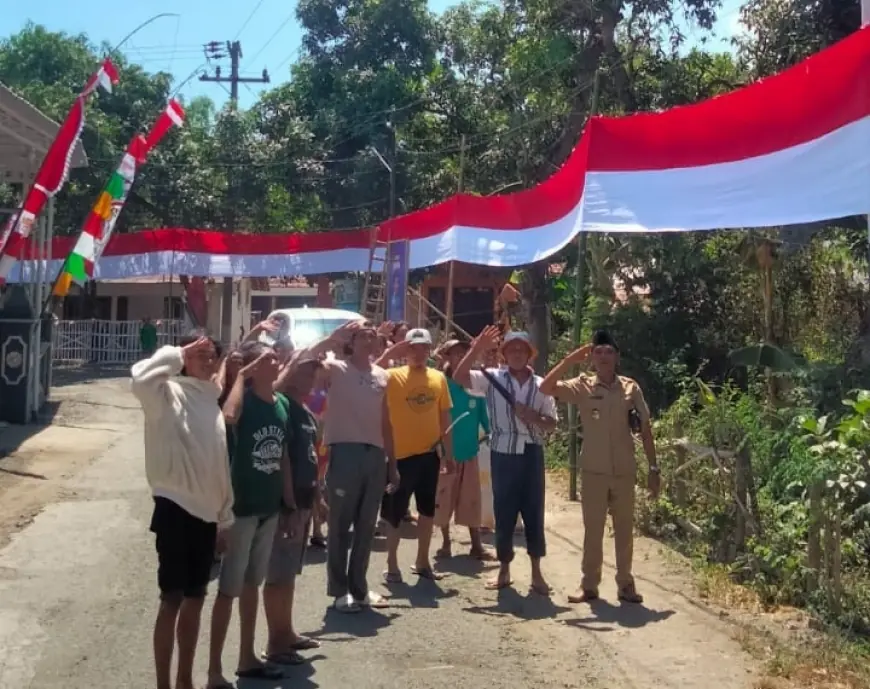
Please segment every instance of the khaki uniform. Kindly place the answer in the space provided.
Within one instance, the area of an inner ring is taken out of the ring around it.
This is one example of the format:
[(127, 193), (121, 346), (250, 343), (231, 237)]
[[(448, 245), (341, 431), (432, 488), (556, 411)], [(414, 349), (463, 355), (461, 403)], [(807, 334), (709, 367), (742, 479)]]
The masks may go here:
[(632, 586), (633, 524), (636, 472), (635, 448), (629, 424), (629, 412), (634, 407), (642, 421), (649, 421), (649, 412), (640, 386), (630, 378), (618, 376), (609, 387), (593, 375), (584, 374), (576, 378), (558, 383), (556, 398), (577, 406), (583, 433), (582, 453), (580, 457), (582, 510), (585, 527), (581, 589), (596, 592), (601, 580), (603, 557), (603, 540), (608, 508), (612, 516), (616, 555), (616, 582), (620, 589)]

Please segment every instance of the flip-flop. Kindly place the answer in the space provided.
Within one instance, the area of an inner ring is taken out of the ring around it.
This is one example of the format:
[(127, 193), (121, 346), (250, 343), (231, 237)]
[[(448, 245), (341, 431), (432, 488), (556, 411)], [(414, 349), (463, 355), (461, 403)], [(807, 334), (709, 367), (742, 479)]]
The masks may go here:
[(485, 590), (500, 590), (511, 587), (513, 584), (513, 580), (509, 579), (505, 581), (498, 579), (485, 582)]
[(316, 536), (312, 536), (309, 541), (311, 546), (323, 549), (327, 547), (327, 543), (325, 537)]
[(530, 590), (535, 593), (544, 597), (550, 597), (554, 589), (549, 585), (542, 586), (530, 585)]
[(411, 566), (411, 572), (418, 577), (427, 579), (433, 581), (438, 581), (442, 580), (448, 576), (446, 573), (436, 572), (430, 567), (422, 568), (418, 568), (415, 566)]
[(497, 557), (492, 552), (485, 550), (479, 551), (470, 551), (469, 554), (473, 559), (483, 562), (492, 562), (497, 560)]
[(396, 572), (384, 571), (383, 576), (384, 582), (388, 584), (403, 584), (403, 578), (401, 572)]
[(276, 680), (284, 679), (284, 673), (278, 668), (265, 665), (243, 670), (236, 670), (236, 676), (241, 679)]
[(312, 650), (320, 648), (322, 644), (314, 639), (304, 636), (299, 636), (296, 642), (291, 645), (291, 649), (295, 651)]
[(270, 654), (263, 653), (261, 657), (264, 661), (275, 665), (284, 666), (296, 666), (301, 665), (307, 662), (305, 658), (299, 654), (294, 650), (290, 651)]

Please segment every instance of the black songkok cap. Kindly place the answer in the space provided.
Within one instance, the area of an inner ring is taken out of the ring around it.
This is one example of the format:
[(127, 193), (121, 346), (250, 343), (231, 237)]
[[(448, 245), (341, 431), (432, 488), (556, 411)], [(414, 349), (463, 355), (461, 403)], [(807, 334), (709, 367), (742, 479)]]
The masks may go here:
[(619, 352), (619, 348), (613, 338), (607, 330), (598, 330), (593, 334), (592, 343), (593, 347), (604, 346), (608, 346), (612, 347), (614, 351)]

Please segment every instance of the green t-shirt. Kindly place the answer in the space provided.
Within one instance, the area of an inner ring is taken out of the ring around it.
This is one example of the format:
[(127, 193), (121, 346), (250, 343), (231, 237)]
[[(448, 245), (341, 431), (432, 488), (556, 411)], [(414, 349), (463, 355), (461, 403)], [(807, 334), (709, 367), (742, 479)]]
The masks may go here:
[(281, 462), (286, 443), (286, 432), (288, 416), (288, 399), (280, 393), (275, 393), (275, 400), (271, 403), (264, 401), (248, 389), (244, 396), (241, 416), (235, 426), (235, 436), (231, 464), (231, 475), (235, 501), (233, 511), (237, 517), (251, 516), (268, 517), (277, 513), (281, 507), (283, 495), (283, 482), (281, 472)]
[(487, 435), (490, 431), (485, 398), (472, 396), (460, 385), (448, 377), (448, 387), (453, 405), (451, 409), (452, 420), (455, 421), (466, 412), (469, 414), (457, 422), (452, 431), (453, 447), (454, 456), (457, 462), (469, 461), (477, 456), (481, 434), (481, 428)]
[(288, 397), (289, 408), (288, 409), (287, 442), (289, 458), (292, 470), (295, 499), (297, 507), (301, 509), (311, 509), (314, 505), (318, 475), (316, 443), (318, 430), (316, 420), (311, 410)]

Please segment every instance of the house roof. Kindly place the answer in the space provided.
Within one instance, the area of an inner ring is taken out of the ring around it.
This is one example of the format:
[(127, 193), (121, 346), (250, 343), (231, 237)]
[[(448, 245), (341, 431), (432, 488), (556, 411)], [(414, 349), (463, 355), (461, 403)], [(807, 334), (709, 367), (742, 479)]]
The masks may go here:
[[(0, 83), (0, 183), (29, 183), (35, 175), (42, 161), (59, 129), (59, 125), (4, 85)], [(74, 168), (87, 166), (88, 162), (82, 143), (78, 141), (73, 153), (71, 165)]]

